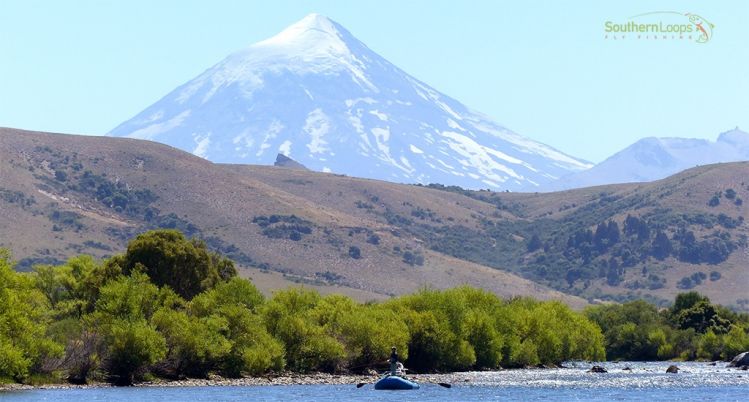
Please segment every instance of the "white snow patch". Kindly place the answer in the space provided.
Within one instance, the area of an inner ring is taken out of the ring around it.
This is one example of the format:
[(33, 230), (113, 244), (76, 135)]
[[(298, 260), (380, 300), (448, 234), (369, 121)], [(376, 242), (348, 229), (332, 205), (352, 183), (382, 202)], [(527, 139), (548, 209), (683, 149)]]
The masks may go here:
[(288, 140), (286, 140), (279, 146), (278, 151), (280, 153), (288, 157), (289, 156), (291, 155), (291, 148), (292, 142)]
[(192, 136), (196, 144), (196, 146), (192, 152), (193, 154), (202, 158), (207, 159), (206, 157), (208, 149), (210, 142), (211, 132), (202, 135), (198, 133), (193, 133)]
[(374, 99), (370, 97), (363, 97), (365, 98), (348, 99), (344, 101), (347, 107), (350, 108), (357, 103), (362, 102), (368, 104), (374, 104), (378, 102)]
[(231, 56), (226, 61), (215, 67), (209, 77), (197, 80), (200, 81), (210, 80), (211, 87), (202, 98), (201, 104), (205, 104), (222, 88), (227, 87), (234, 83), (239, 83), (239, 87), (240, 91), (245, 98), (250, 97), (255, 90), (262, 87), (264, 82), (260, 76), (256, 74), (254, 70), (245, 63), (231, 63)]
[(138, 139), (153, 140), (157, 135), (175, 128), (179, 126), (190, 116), (191, 110), (188, 109), (167, 121), (150, 125), (146, 127), (137, 130), (127, 135), (125, 137)]
[(400, 159), (401, 163), (410, 169), (413, 170), (413, 168), (408, 160), (408, 159), (403, 156), (401, 156)]
[[(506, 154), (500, 151), (484, 146), (461, 134), (448, 131), (446, 131), (441, 134), (457, 143), (459, 143), (461, 147), (474, 154), (480, 154), (485, 153), (510, 163), (524, 165), (523, 161)], [(451, 148), (455, 149), (454, 145), (450, 145)]]
[(449, 128), (464, 131), (466, 130), (463, 128), (456, 122), (452, 119), (447, 119), (447, 123)]
[(377, 150), (379, 150), (379, 154), (377, 157), (381, 160), (386, 162), (410, 174), (413, 170), (410, 166), (402, 166), (391, 156), (388, 142), (390, 138), (390, 132), (389, 128), (384, 128), (376, 127), (371, 129), (371, 133), (373, 134)]
[[(465, 166), (470, 166), (483, 176), (488, 179), (499, 182), (505, 182), (507, 178), (494, 173), (498, 171), (517, 179), (524, 180), (524, 178), (513, 170), (495, 161), (492, 156), (500, 158), (505, 155), (498, 151), (492, 150), (477, 143), (473, 140), (463, 135), (453, 132), (446, 131), (441, 134), (448, 139), (447, 145), (466, 159), (459, 162)], [(515, 162), (508, 160), (508, 162), (515, 163), (523, 163), (520, 161), (511, 157)]]
[(364, 131), (364, 127), (359, 117), (351, 115), (349, 115), (348, 119), (349, 123), (353, 126), (357, 133), (363, 133)]
[(437, 98), (433, 99), (442, 109), (455, 118), (459, 120), (462, 120), (463, 118), (445, 103), (441, 101)]
[[(247, 150), (251, 149), (254, 144), (254, 138), (251, 137), (251, 128), (247, 128), (232, 139), (232, 143), (236, 145), (235, 150), (238, 151), (242, 151), (244, 147)], [(242, 157), (246, 157), (246, 153), (244, 153)]]
[(319, 107), (308, 114), (303, 130), (311, 137), (311, 141), (307, 145), (307, 147), (312, 154), (328, 152), (327, 142), (323, 138), (328, 132), (330, 128), (330, 123), (327, 117)]
[(373, 110), (369, 112), (369, 113), (375, 116), (381, 120), (382, 121), (388, 121), (388, 117), (387, 114), (380, 112), (377, 110)]
[(164, 115), (164, 111), (163, 110), (159, 110), (159, 111), (154, 113), (148, 118), (147, 122), (153, 122), (162, 119)]
[(437, 159), (437, 162), (441, 164), (447, 168), (451, 170), (455, 170), (456, 169), (452, 166), (448, 164), (441, 160)]
[(273, 139), (282, 131), (284, 127), (279, 120), (273, 120), (264, 134), (263, 141), (260, 146), (255, 156), (261, 156), (265, 150), (271, 147), (269, 141)]
[(389, 149), (385, 143), (387, 143), (389, 139), (390, 135), (390, 130), (387, 128), (382, 128), (376, 127), (371, 130), (372, 134), (374, 135), (377, 140), (378, 146), (381, 150)]

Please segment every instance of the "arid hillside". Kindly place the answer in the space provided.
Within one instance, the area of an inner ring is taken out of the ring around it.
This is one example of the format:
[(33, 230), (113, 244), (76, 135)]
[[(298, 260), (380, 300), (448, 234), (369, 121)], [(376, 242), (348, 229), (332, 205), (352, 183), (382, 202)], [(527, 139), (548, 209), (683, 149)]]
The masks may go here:
[(102, 257), (121, 251), (129, 238), (148, 228), (173, 227), (206, 241), (211, 247), (232, 257), (265, 291), (294, 283), (347, 293), (365, 300), (409, 292), (423, 286), (442, 288), (465, 284), (486, 288), (502, 296), (531, 295), (541, 298), (560, 298), (578, 307), (589, 301), (622, 300), (641, 297), (664, 303), (686, 289), (701, 291), (715, 301), (742, 309), (749, 307), (749, 277), (745, 199), (749, 199), (749, 162), (702, 166), (654, 183), (603, 186), (545, 194), (469, 191), (456, 187), (406, 185), (277, 167), (215, 164), (161, 144), (137, 140), (40, 133), (0, 128), (0, 246), (10, 248), (19, 263), (17, 269), (29, 269), (34, 263), (55, 263), (80, 252)]
[[(53, 134), (0, 128), (0, 247), (9, 248), (18, 262), (17, 269), (28, 270), (35, 264), (55, 264), (81, 252), (103, 258), (122, 251), (129, 238), (151, 228), (177, 228), (191, 236), (202, 238), (212, 248), (231, 257), (265, 291), (294, 284), (313, 286), (324, 292), (342, 292), (366, 301), (409, 292), (424, 286), (444, 288), (467, 284), (484, 288), (503, 296), (530, 295), (544, 299), (560, 299), (578, 308), (587, 302), (509, 273), (433, 251), (423, 241), (356, 205), (369, 202), (379, 193), (401, 211), (422, 203), (428, 208), (439, 208), (445, 219), (472, 222), (471, 214), (490, 214), (495, 207), (466, 197), (436, 190), (273, 167), (238, 167), (215, 164), (167, 146), (140, 140)], [(312, 195), (290, 191), (288, 187), (314, 190)]]

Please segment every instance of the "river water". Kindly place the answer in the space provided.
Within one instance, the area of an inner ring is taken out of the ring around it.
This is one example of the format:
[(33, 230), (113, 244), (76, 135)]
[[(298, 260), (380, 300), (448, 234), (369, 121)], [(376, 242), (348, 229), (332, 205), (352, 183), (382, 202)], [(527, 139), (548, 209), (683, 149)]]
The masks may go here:
[[(423, 382), (421, 389), (413, 391), (376, 391), (370, 384), (358, 389), (353, 385), (320, 385), (217, 387), (148, 387), (28, 390), (24, 391), (0, 392), (0, 401), (125, 401), (129, 402), (148, 401), (187, 401), (192, 402), (211, 401), (346, 401), (350, 400), (377, 401), (387, 400), (408, 401), (540, 400), (579, 401), (603, 400), (702, 401), (709, 400), (732, 401), (749, 401), (749, 371), (725, 368), (725, 362), (712, 366), (706, 363), (677, 363), (681, 370), (678, 374), (668, 374), (664, 372), (671, 363), (653, 363), (621, 362), (600, 364), (608, 369), (609, 373), (588, 373), (591, 363), (567, 363), (568, 368), (556, 369), (507, 370), (496, 372), (458, 373), (451, 389)], [(633, 370), (623, 370), (626, 366)]]

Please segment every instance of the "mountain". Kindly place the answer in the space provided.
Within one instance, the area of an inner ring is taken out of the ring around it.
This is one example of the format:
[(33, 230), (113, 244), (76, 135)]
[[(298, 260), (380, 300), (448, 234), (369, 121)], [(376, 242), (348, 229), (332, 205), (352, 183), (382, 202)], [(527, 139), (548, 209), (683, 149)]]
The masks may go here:
[(275, 36), (234, 53), (111, 131), (112, 136), (152, 140), (171, 145), (214, 162), (270, 165), (278, 152), (313, 170), (406, 183), (438, 183), (459, 185), (464, 187), (536, 191), (559, 177), (588, 168), (591, 164), (515, 133), (409, 75), (371, 50), (336, 22), (317, 14), (311, 14)]
[(430, 250), (418, 239), (408, 235), (373, 210), (388, 209), (393, 214), (408, 214), (416, 204), (437, 212), (443, 220), (460, 221), (475, 213), (488, 214), (494, 207), (469, 198), (431, 189), (278, 167), (215, 164), (163, 144), (130, 139), (52, 134), (0, 128), (0, 248), (9, 248), (18, 262), (17, 269), (28, 270), (35, 264), (58, 264), (70, 257), (83, 253), (102, 258), (124, 251), (128, 240), (143, 230), (172, 227), (205, 241), (209, 247), (232, 258), (241, 268), (242, 276), (249, 277), (265, 292), (291, 285), (309, 286), (326, 293), (344, 293), (363, 301), (416, 291), (421, 287), (444, 288), (465, 284), (484, 288), (504, 297), (528, 295), (544, 299), (559, 299), (579, 308), (587, 303), (583, 299), (565, 294), (512, 274)]
[(741, 130), (737, 128), (720, 134), (716, 141), (682, 138), (644, 138), (589, 169), (561, 178), (558, 183), (550, 185), (552, 188), (561, 189), (576, 188), (615, 183), (646, 182), (661, 179), (686, 169), (701, 165), (725, 162), (749, 161), (749, 134)]
[(177, 228), (234, 259), (265, 292), (296, 282), (327, 292), (343, 292), (364, 300), (409, 292), (424, 286), (443, 288), (466, 283), (504, 296), (519, 295), (561, 299), (578, 307), (589, 301), (646, 298), (663, 304), (688, 288), (699, 291), (719, 303), (749, 311), (747, 255), (749, 206), (749, 162), (706, 165), (654, 182), (602, 186), (549, 193), (470, 191), (455, 186), (398, 184), (281, 167), (217, 164), (161, 144), (131, 139), (61, 135), (0, 128), (0, 247), (10, 247), (22, 270), (36, 263), (56, 263), (83, 252), (102, 258), (122, 251), (128, 239), (141, 231), (158, 227)]

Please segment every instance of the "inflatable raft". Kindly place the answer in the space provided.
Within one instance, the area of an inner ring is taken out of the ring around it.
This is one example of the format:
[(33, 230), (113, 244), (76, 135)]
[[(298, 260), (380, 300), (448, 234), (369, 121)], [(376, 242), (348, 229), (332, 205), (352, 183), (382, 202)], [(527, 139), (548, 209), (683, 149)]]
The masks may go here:
[(374, 386), (375, 390), (412, 390), (419, 389), (419, 384), (408, 380), (400, 376), (394, 375), (387, 375), (376, 382)]

